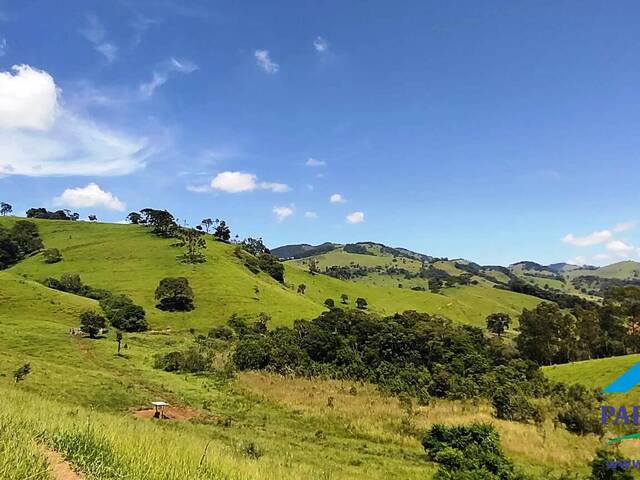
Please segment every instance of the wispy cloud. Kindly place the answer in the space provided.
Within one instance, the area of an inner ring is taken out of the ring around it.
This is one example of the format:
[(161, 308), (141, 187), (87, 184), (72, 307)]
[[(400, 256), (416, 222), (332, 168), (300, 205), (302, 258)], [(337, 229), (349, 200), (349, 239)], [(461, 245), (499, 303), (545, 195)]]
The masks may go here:
[(112, 63), (117, 59), (118, 53), (118, 47), (113, 43), (106, 40), (106, 32), (98, 17), (92, 14), (87, 14), (85, 20), (85, 25), (80, 30), (80, 34), (92, 44), (95, 50), (104, 56), (108, 63)]
[(6, 56), (5, 55), (7, 51), (8, 47), (8, 46), (6, 38), (0, 38), (0, 57)]
[(334, 203), (334, 204), (347, 202), (346, 201), (342, 195), (338, 193), (335, 193), (331, 195), (329, 199), (330, 203)]
[(147, 139), (126, 134), (97, 123), (87, 116), (66, 109), (59, 100), (59, 91), (52, 76), (46, 72), (23, 65), (14, 67), (12, 71), (0, 72), (0, 161), (0, 175), (51, 176), (75, 176), (88, 175), (95, 176), (124, 175), (144, 167), (146, 158), (151, 154)]
[(312, 158), (307, 158), (309, 159), (305, 162), (305, 166), (314, 168), (315, 167), (321, 167), (326, 166), (326, 162)]
[(317, 213), (313, 211), (306, 211), (304, 214), (305, 218), (312, 219), (317, 219), (318, 217)]
[(151, 80), (140, 85), (139, 90), (144, 97), (150, 97), (155, 93), (156, 89), (165, 84), (173, 73), (189, 74), (197, 70), (198, 66), (194, 63), (185, 59), (177, 59), (173, 57), (164, 62), (153, 72)]
[(360, 211), (356, 211), (351, 213), (346, 216), (346, 219), (347, 223), (354, 224), (360, 223), (364, 221), (364, 217), (365, 217), (364, 213)]
[(322, 37), (321, 36), (317, 36), (314, 40), (313, 45), (316, 51), (322, 53), (326, 52), (328, 49), (328, 44), (326, 40)]
[(575, 246), (580, 247), (586, 247), (601, 244), (606, 242), (612, 239), (612, 232), (609, 230), (600, 230), (602, 231), (597, 231), (582, 237), (570, 233), (566, 235), (562, 238), (562, 242)]
[(282, 221), (291, 216), (294, 214), (294, 210), (293, 206), (274, 206), (272, 210), (278, 221)]
[(256, 60), (257, 65), (265, 71), (266, 73), (273, 74), (277, 73), (279, 70), (279, 64), (271, 60), (269, 50), (256, 50), (254, 53)]

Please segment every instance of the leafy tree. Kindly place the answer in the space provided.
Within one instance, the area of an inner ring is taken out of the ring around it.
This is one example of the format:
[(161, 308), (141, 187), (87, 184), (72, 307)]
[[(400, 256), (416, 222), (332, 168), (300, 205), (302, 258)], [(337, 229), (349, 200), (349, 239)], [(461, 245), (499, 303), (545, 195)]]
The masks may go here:
[(343, 293), (342, 295), (341, 293), (341, 303), (343, 304), (347, 304), (349, 299), (348, 295)]
[(5, 268), (21, 260), (25, 257), (43, 248), (43, 244), (38, 234), (36, 225), (28, 221), (20, 220), (15, 223), (11, 229), (0, 226), (0, 269)]
[(131, 212), (127, 215), (126, 219), (132, 224), (138, 224), (142, 223), (143, 218), (141, 214), (137, 212)]
[(204, 228), (207, 234), (208, 233), (209, 233), (210, 228), (212, 227), (214, 223), (212, 219), (210, 218), (206, 218), (201, 221), (201, 224)]
[(88, 217), (89, 221), (96, 222), (97, 220), (97, 216), (95, 215), (89, 215)]
[(145, 311), (141, 306), (134, 304), (132, 300), (125, 295), (109, 295), (100, 300), (100, 305), (111, 325), (116, 329), (127, 332), (138, 332), (147, 330), (148, 326), (145, 316)]
[(363, 310), (367, 308), (368, 304), (366, 300), (367, 299), (361, 298), (363, 297), (358, 297), (356, 300), (356, 304), (357, 308)]
[(305, 295), (306, 285), (304, 284), (299, 284), (297, 288), (297, 293)]
[(29, 373), (31, 373), (31, 367), (29, 363), (27, 363), (22, 366), (15, 371), (13, 375), (15, 383), (18, 383), (24, 380)]
[(13, 209), (12, 205), (9, 204), (4, 202), (0, 202), (0, 213), (3, 217), (12, 213)]
[(172, 311), (189, 311), (195, 308), (193, 303), (194, 295), (193, 291), (189, 285), (188, 279), (184, 277), (169, 277), (161, 280), (155, 291), (155, 299), (160, 302), (155, 306), (161, 310)]
[(335, 308), (335, 302), (333, 299), (329, 298), (328, 298), (324, 301), (324, 305), (328, 308), (331, 309)]
[(59, 249), (55, 248), (49, 248), (51, 249), (46, 249), (43, 253), (43, 255), (45, 263), (50, 264), (56, 263), (60, 262), (63, 258), (63, 257)]
[(73, 213), (68, 210), (60, 210), (53, 212), (49, 211), (44, 208), (29, 208), (26, 213), (27, 218), (34, 218), (56, 220), (76, 220), (80, 217), (78, 213)]
[(216, 240), (226, 242), (230, 240), (231, 236), (231, 232), (229, 228), (224, 220), (220, 221), (221, 220), (216, 219), (214, 223), (215, 223), (215, 229), (213, 235)]
[(257, 259), (259, 268), (266, 273), (279, 282), (284, 284), (284, 265), (280, 262), (278, 258), (268, 253), (260, 253)]
[(88, 310), (80, 314), (80, 321), (81, 325), (80, 330), (85, 333), (89, 335), (90, 338), (95, 338), (99, 331), (106, 326), (106, 320), (103, 316), (96, 312)]
[(486, 321), (487, 329), (492, 333), (497, 334), (500, 338), (503, 333), (507, 330), (510, 324), (511, 320), (510, 316), (505, 313), (494, 313), (487, 316)]
[(148, 208), (146, 208), (140, 211), (144, 222), (145, 223), (153, 228), (153, 233), (165, 237), (170, 237), (174, 235), (177, 224), (172, 214), (165, 210), (159, 210)]
[(243, 249), (255, 256), (259, 256), (261, 254), (269, 254), (270, 252), (268, 248), (264, 244), (262, 238), (256, 239), (249, 237), (242, 241), (241, 246)]
[(308, 262), (308, 271), (313, 275), (320, 273), (319, 265), (319, 261), (315, 258), (311, 258)]
[(179, 239), (178, 246), (185, 248), (184, 254), (179, 257), (183, 263), (191, 263), (193, 264), (206, 262), (206, 258), (202, 250), (206, 248), (206, 242), (204, 238), (203, 233), (195, 229), (185, 228), (179, 228), (177, 235)]

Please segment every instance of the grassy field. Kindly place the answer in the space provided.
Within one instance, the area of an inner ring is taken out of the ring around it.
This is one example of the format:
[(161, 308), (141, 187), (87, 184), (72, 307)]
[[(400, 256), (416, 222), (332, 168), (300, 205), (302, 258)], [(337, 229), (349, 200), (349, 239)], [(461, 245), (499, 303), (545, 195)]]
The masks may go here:
[[(90, 480), (221, 479), (421, 479), (430, 478), (437, 468), (426, 460), (419, 439), (432, 422), (458, 423), (479, 420), (493, 422), (501, 435), (505, 451), (518, 465), (542, 477), (548, 472), (586, 472), (586, 465), (599, 441), (594, 437), (576, 437), (548, 423), (541, 427), (493, 420), (488, 404), (437, 401), (426, 407), (403, 405), (395, 398), (382, 395), (371, 385), (246, 373), (231, 379), (216, 375), (177, 375), (152, 368), (155, 354), (183, 348), (193, 342), (193, 335), (225, 322), (232, 313), (270, 313), (273, 325), (290, 324), (295, 318), (310, 318), (323, 311), (322, 301), (347, 293), (350, 306), (360, 295), (368, 300), (372, 311), (383, 314), (409, 309), (443, 314), (457, 321), (483, 325), (486, 314), (501, 310), (517, 315), (523, 307), (532, 308), (539, 300), (482, 285), (451, 288), (437, 294), (341, 281), (287, 264), (285, 287), (265, 275), (251, 274), (234, 255), (232, 245), (208, 242), (207, 263), (193, 267), (177, 262), (178, 249), (139, 226), (37, 221), (46, 246), (60, 248), (65, 259), (59, 264), (47, 265), (38, 254), (0, 274), (0, 478), (10, 480), (51, 480), (46, 463), (46, 449), (58, 452)], [(113, 331), (95, 340), (69, 334), (82, 310), (98, 307), (95, 301), (46, 288), (38, 280), (66, 272), (79, 272), (86, 284), (128, 294), (147, 309), (151, 331), (125, 335), (123, 355), (118, 355)], [(197, 309), (190, 313), (170, 314), (154, 308), (153, 290), (163, 276), (187, 275), (195, 291)], [(161, 399), (190, 414), (182, 420), (157, 421), (140, 418), (136, 412)], [(23, 382), (15, 384), (12, 372), (28, 362), (33, 370)], [(295, 292), (299, 283), (308, 285), (304, 296)]]
[(578, 269), (567, 272), (564, 274), (569, 278), (573, 278), (586, 275), (605, 278), (624, 279), (635, 279), (640, 278), (640, 263), (638, 262), (628, 260), (616, 263), (593, 270)]

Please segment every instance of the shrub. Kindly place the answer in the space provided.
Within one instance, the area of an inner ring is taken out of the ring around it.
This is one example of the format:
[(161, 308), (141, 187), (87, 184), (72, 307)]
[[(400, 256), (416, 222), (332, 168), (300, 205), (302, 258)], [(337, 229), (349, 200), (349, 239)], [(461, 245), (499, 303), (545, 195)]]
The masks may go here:
[(231, 341), (234, 337), (234, 333), (233, 329), (228, 326), (219, 326), (211, 329), (208, 334), (209, 337), (226, 341)]
[(260, 253), (257, 258), (258, 264), (260, 269), (269, 275), (280, 283), (284, 283), (284, 265), (280, 262), (278, 258), (268, 253)]
[(197, 373), (209, 370), (211, 362), (207, 356), (194, 346), (184, 351), (175, 351), (167, 353), (163, 355), (156, 355), (154, 362), (154, 368), (161, 369), (170, 372), (174, 372)]
[(56, 263), (60, 262), (63, 258), (63, 257), (59, 249), (55, 248), (49, 248), (51, 249), (46, 249), (43, 253), (43, 255), (45, 263), (50, 264)]
[(80, 321), (81, 325), (80, 330), (85, 333), (88, 334), (90, 338), (95, 338), (101, 329), (105, 328), (106, 324), (106, 320), (103, 316), (98, 313), (90, 310), (80, 313)]
[(22, 366), (15, 371), (13, 375), (16, 384), (24, 380), (29, 373), (31, 373), (31, 367), (29, 363), (27, 363)]
[(147, 330), (148, 326), (145, 316), (145, 311), (141, 306), (134, 304), (132, 300), (125, 295), (110, 295), (100, 301), (100, 305), (111, 325), (120, 330), (128, 332), (139, 332)]

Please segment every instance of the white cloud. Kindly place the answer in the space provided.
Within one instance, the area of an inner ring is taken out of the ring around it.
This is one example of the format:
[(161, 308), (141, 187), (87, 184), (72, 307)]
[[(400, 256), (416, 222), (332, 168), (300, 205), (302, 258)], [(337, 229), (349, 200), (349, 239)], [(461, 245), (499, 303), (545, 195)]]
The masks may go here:
[(346, 221), (351, 224), (355, 224), (360, 223), (364, 221), (364, 213), (360, 211), (356, 211), (351, 213), (346, 216)]
[(116, 45), (107, 41), (106, 40), (106, 34), (105, 30), (97, 16), (91, 14), (86, 16), (85, 26), (80, 30), (80, 34), (92, 44), (95, 50), (103, 55), (109, 64), (117, 59), (118, 49)]
[(597, 231), (583, 237), (577, 237), (571, 233), (562, 238), (562, 242), (569, 244), (574, 246), (583, 247), (591, 246), (601, 244), (610, 241), (612, 238), (612, 232), (609, 230), (604, 230), (600, 231)]
[(0, 175), (54, 176), (75, 175), (103, 176), (128, 174), (144, 166), (145, 159), (150, 155), (146, 139), (133, 137), (107, 128), (62, 107), (59, 102), (60, 92), (56, 87), (54, 80), (48, 73), (25, 65), (11, 67), (12, 71), (0, 72)]
[(608, 254), (604, 253), (600, 253), (593, 256), (593, 259), (599, 261), (605, 261), (610, 260), (611, 256)]
[(256, 50), (254, 53), (256, 60), (257, 65), (263, 69), (266, 72), (270, 74), (276, 74), (279, 70), (279, 64), (271, 60), (270, 55), (268, 50)]
[(198, 193), (203, 193), (210, 192), (212, 188), (210, 185), (187, 185), (186, 189), (191, 192)]
[(305, 163), (306, 166), (311, 167), (321, 167), (326, 166), (326, 162), (312, 158), (309, 158)]
[(587, 261), (585, 257), (583, 256), (577, 256), (572, 259), (568, 261), (567, 262), (567, 263), (578, 266), (582, 266), (586, 265)]
[(613, 227), (612, 231), (617, 233), (624, 232), (634, 229), (637, 225), (638, 221), (629, 221), (627, 222), (619, 223)]
[(96, 184), (92, 182), (85, 187), (81, 187), (65, 189), (62, 194), (54, 199), (54, 204), (58, 206), (65, 206), (75, 208), (87, 208), (102, 207), (111, 210), (121, 211), (125, 210), (126, 205), (110, 192), (105, 192)]
[(312, 219), (316, 219), (318, 216), (316, 212), (312, 211), (306, 211), (304, 214), (305, 218)]
[(280, 207), (273, 207), (272, 211), (275, 215), (278, 221), (282, 221), (294, 214), (294, 209), (291, 207), (286, 206), (282, 206)]
[(150, 97), (154, 94), (156, 89), (163, 85), (168, 81), (171, 74), (176, 73), (189, 74), (197, 70), (198, 66), (190, 60), (171, 58), (164, 62), (153, 72), (151, 80), (140, 85), (139, 90), (144, 97)]
[[(275, 193), (281, 193), (289, 191), (290, 187), (286, 184), (273, 182), (258, 182), (255, 174), (240, 172), (226, 171), (218, 174), (211, 182), (211, 188), (222, 191), (226, 193), (239, 193), (259, 189), (266, 190), (270, 190)], [(192, 189), (191, 191), (196, 191)]]
[(328, 44), (326, 40), (320, 36), (317, 36), (314, 41), (313, 44), (315, 50), (322, 53), (328, 50)]
[(0, 57), (3, 57), (6, 53), (8, 47), (7, 42), (8, 41), (4, 38), (0, 38)]
[(608, 242), (606, 246), (606, 250), (622, 255), (627, 255), (634, 250), (633, 246), (620, 240), (613, 240)]
[(330, 203), (343, 203), (346, 201), (341, 194), (337, 193), (335, 193), (331, 195), (329, 199)]

